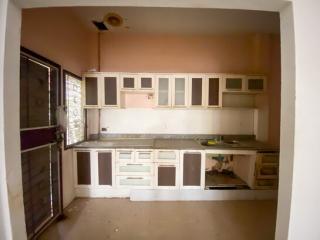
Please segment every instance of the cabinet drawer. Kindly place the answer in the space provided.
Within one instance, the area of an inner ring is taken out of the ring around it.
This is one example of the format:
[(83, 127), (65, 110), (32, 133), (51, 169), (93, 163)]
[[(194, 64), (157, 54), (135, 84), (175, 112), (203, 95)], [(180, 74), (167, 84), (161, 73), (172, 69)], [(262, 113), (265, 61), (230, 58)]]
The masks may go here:
[(116, 161), (119, 162), (133, 162), (134, 158), (134, 150), (128, 149), (124, 149), (122, 150), (117, 150), (116, 155)]
[(179, 162), (179, 151), (177, 150), (156, 150), (155, 155), (155, 162)]
[(118, 163), (116, 166), (116, 175), (153, 175), (154, 169), (154, 164), (152, 163)]
[(138, 162), (153, 162), (153, 151), (151, 150), (137, 150), (135, 156), (135, 161)]
[(277, 154), (259, 154), (257, 160), (258, 163), (263, 164), (279, 164), (279, 155)]
[(153, 177), (149, 176), (135, 176), (137, 177), (129, 176), (118, 176), (116, 177), (117, 187), (120, 188), (128, 188), (147, 189), (152, 189), (153, 187)]
[(263, 165), (257, 165), (256, 172), (257, 178), (260, 179), (277, 179), (278, 177), (278, 165), (276, 164), (265, 164)]
[(278, 180), (276, 179), (257, 179), (255, 183), (255, 189), (277, 189), (278, 185)]

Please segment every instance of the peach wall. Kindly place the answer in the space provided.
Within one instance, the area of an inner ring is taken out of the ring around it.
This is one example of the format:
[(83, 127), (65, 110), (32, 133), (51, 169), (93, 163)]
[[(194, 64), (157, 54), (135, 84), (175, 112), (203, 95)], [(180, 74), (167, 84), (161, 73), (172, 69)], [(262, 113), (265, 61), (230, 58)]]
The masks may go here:
[(56, 62), (66, 69), (76, 74), (80, 74), (92, 66), (96, 66), (96, 45), (97, 37), (96, 33), (88, 31), (72, 13), (66, 8), (45, 8), (43, 9), (26, 9), (22, 11), (21, 45), (51, 60)]
[(144, 72), (226, 72), (243, 73), (253, 72), (268, 73), (270, 36), (250, 34), (245, 35), (207, 36), (179, 35), (143, 34), (125, 33), (112, 33), (108, 32), (101, 35), (101, 71), (121, 71)]

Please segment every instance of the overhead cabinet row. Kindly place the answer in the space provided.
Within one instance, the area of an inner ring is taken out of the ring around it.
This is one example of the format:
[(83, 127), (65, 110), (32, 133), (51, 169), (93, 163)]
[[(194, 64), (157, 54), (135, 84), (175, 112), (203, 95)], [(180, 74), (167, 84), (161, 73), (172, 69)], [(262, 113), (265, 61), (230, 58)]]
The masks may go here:
[(237, 93), (263, 93), (266, 89), (266, 78), (262, 76), (232, 75), (220, 74), (152, 74), (148, 73), (142, 74), (118, 73), (88, 73), (83, 75), (83, 107), (88, 108), (115, 107), (120, 107), (120, 96), (121, 92), (141, 92), (154, 94), (156, 107), (222, 107), (222, 92)]

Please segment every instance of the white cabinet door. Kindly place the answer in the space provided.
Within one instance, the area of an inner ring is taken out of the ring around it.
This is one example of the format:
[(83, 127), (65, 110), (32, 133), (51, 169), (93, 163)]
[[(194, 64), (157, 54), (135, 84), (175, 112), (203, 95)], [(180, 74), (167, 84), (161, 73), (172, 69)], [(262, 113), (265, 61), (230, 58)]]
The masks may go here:
[(158, 75), (156, 78), (156, 103), (158, 107), (167, 107), (171, 106), (171, 76), (169, 75)]
[(146, 163), (153, 162), (153, 150), (147, 149), (143, 150), (145, 149), (143, 149), (139, 150), (141, 149), (135, 151), (135, 162)]
[(74, 150), (73, 153), (74, 178), (74, 184), (75, 188), (85, 188), (90, 189), (94, 187), (95, 177), (94, 177), (96, 173), (95, 171), (94, 162), (94, 156), (93, 152), (88, 149), (82, 149), (80, 150)]
[(104, 73), (102, 74), (101, 75), (101, 102), (101, 106), (104, 107), (119, 107), (120, 103), (119, 74), (117, 73)]
[(161, 163), (179, 163), (179, 150), (155, 150), (155, 155), (154, 162)]
[(116, 166), (116, 175), (133, 176), (149, 176), (154, 174), (154, 164), (152, 163), (117, 163)]
[(190, 75), (189, 78), (189, 106), (194, 107), (199, 107), (206, 106), (205, 95), (205, 89), (206, 83), (205, 85), (206, 77), (203, 75)]
[(111, 149), (99, 149), (95, 150), (91, 150), (93, 151), (93, 164), (95, 174), (94, 175), (94, 184), (95, 188), (109, 189), (115, 186), (115, 150)]
[(204, 189), (205, 181), (205, 155), (203, 151), (193, 150), (182, 150), (184, 151), (180, 151), (180, 188), (183, 189)]
[(153, 90), (154, 88), (154, 75), (150, 74), (139, 74), (138, 79), (138, 89), (141, 90)]
[(173, 76), (172, 89), (172, 106), (177, 107), (185, 107), (187, 106), (188, 92), (188, 76), (184, 75), (175, 75)]
[(206, 95), (205, 97), (206, 101), (206, 105), (209, 107), (221, 107), (222, 105), (222, 77), (219, 75), (208, 75), (206, 78)]
[(133, 162), (134, 160), (134, 150), (132, 149), (120, 149), (116, 150), (116, 161), (119, 162)]
[(264, 76), (251, 75), (246, 77), (246, 91), (256, 93), (260, 93), (266, 91), (267, 84), (266, 79), (266, 77)]
[(137, 82), (138, 76), (137, 74), (125, 73), (121, 73), (120, 76), (121, 86), (121, 90), (135, 90), (137, 87)]
[(101, 106), (101, 74), (97, 73), (87, 73), (83, 75), (82, 88), (83, 107), (86, 108), (100, 108)]
[(117, 188), (137, 189), (152, 189), (154, 184), (154, 177), (152, 176), (117, 176), (116, 178)]
[(178, 189), (179, 187), (179, 164), (175, 163), (158, 163), (156, 164), (155, 173), (155, 188), (158, 189)]
[(246, 89), (246, 80), (245, 82), (246, 76), (242, 75), (225, 75), (223, 79), (223, 91), (228, 92), (238, 92), (245, 91)]

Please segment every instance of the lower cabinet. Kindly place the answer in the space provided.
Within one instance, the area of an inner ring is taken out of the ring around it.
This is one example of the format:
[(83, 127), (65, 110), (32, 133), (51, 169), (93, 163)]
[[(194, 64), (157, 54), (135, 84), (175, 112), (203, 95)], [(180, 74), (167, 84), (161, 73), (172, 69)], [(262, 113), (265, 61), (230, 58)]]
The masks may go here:
[(178, 189), (179, 187), (179, 166), (178, 164), (166, 163), (157, 163), (156, 165), (155, 178), (155, 188), (158, 189)]
[(278, 187), (279, 165), (279, 154), (278, 152), (275, 152), (271, 153), (258, 153), (256, 159), (255, 181), (255, 189), (277, 189)]
[(142, 189), (152, 189), (154, 184), (153, 183), (153, 176), (116, 176), (117, 189), (118, 188), (123, 188)]
[(181, 151), (181, 155), (180, 160), (181, 188), (184, 189), (204, 189), (204, 176), (205, 178), (204, 171), (205, 173), (204, 164), (204, 155), (201, 151), (197, 151), (193, 150), (194, 151)]
[(89, 149), (85, 150), (74, 150), (74, 179), (76, 188), (112, 188), (115, 184), (114, 170), (115, 166), (115, 150), (110, 150)]

